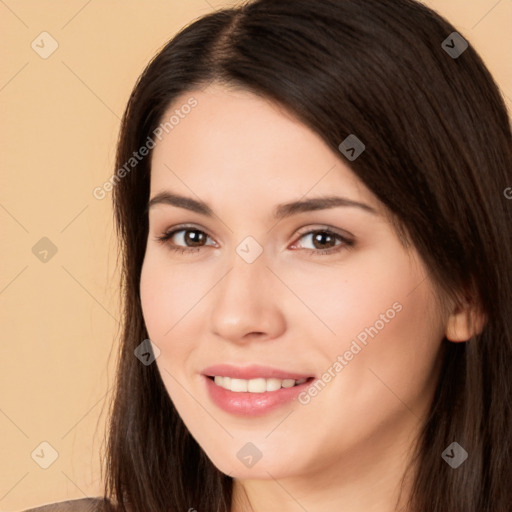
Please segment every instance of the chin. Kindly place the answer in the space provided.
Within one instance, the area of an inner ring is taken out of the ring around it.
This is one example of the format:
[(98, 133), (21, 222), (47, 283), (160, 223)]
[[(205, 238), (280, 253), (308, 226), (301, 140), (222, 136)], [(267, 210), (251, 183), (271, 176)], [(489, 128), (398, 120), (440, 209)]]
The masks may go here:
[(216, 468), (223, 473), (233, 478), (242, 480), (251, 479), (265, 480), (275, 478), (283, 478), (291, 476), (291, 469), (290, 461), (283, 458), (276, 459), (276, 454), (273, 449), (272, 455), (268, 456), (262, 455), (259, 460), (253, 459), (251, 462), (250, 458), (245, 459), (243, 451), (239, 459), (238, 455), (240, 448), (236, 447), (230, 454), (216, 454), (213, 458), (206, 452), (208, 457)]

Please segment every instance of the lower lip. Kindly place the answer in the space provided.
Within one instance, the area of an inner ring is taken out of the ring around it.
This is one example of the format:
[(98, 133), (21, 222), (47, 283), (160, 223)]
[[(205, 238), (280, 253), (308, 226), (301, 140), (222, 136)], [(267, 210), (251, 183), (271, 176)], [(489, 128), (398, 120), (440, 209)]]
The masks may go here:
[(213, 380), (203, 375), (205, 380), (209, 395), (213, 402), (219, 407), (225, 411), (232, 414), (244, 416), (256, 416), (271, 412), (283, 405), (292, 401), (311, 384), (313, 378), (308, 379), (305, 383), (288, 388), (282, 388), (276, 391), (267, 391), (262, 393), (240, 392), (233, 392), (222, 387), (216, 385)]

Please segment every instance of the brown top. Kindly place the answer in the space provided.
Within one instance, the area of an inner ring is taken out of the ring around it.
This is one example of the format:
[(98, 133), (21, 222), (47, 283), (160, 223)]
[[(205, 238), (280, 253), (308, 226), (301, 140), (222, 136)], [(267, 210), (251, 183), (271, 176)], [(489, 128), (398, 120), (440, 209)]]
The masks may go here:
[(25, 510), (21, 512), (108, 512), (113, 512), (114, 510), (107, 500), (106, 502), (101, 498), (84, 498), (82, 499), (77, 499), (53, 503)]

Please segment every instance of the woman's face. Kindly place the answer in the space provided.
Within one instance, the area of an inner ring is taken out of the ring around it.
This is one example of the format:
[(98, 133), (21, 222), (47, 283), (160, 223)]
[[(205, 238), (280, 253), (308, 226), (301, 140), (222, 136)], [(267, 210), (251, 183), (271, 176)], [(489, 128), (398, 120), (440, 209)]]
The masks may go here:
[[(331, 150), (320, 137), (272, 103), (247, 92), (232, 92), (218, 86), (182, 96), (164, 117), (176, 116), (154, 148), (152, 159), (148, 241), (140, 282), (143, 313), (150, 339), (161, 350), (156, 362), (168, 395), (191, 433), (219, 470), (234, 477), (262, 479), (318, 474), (351, 477), (357, 468), (374, 467), (391, 452), (401, 459), (425, 416), (436, 382), (441, 343), (446, 319), (441, 313), (425, 266), (413, 249), (405, 250), (386, 217), (381, 203), (350, 170), (344, 155)], [(157, 239), (175, 231), (165, 242)], [(314, 202), (330, 197), (331, 203)]]

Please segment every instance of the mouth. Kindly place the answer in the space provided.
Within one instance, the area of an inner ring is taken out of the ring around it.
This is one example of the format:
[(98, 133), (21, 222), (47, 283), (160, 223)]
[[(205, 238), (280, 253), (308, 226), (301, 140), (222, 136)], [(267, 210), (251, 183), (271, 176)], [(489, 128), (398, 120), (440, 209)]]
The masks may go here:
[(206, 376), (217, 386), (232, 392), (237, 393), (245, 392), (254, 393), (276, 392), (285, 387), (285, 389), (295, 387), (311, 381), (315, 378), (313, 377), (294, 379), (264, 378), (242, 379), (219, 375), (213, 376)]
[(255, 365), (243, 367), (224, 364), (208, 367), (202, 371), (202, 376), (206, 385), (205, 390), (210, 399), (216, 406), (233, 415), (251, 417), (267, 414), (279, 408), (288, 406), (300, 396), (317, 377), (301, 373), (287, 371), (265, 366)]

